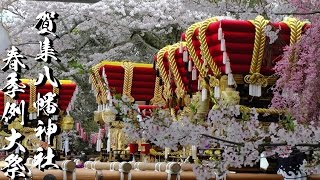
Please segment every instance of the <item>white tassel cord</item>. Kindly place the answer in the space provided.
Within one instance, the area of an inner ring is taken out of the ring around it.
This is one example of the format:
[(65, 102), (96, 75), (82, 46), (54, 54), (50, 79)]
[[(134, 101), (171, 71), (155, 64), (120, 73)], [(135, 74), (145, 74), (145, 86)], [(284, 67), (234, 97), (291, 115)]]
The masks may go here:
[(189, 60), (188, 65), (188, 71), (191, 72), (192, 70), (192, 64), (191, 60)]
[(188, 62), (188, 51), (184, 50), (183, 53), (183, 62)]
[(256, 85), (256, 90), (257, 88), (256, 92), (258, 93), (256, 93), (257, 97), (260, 97), (261, 95), (261, 85)]
[(107, 100), (111, 100), (112, 99), (111, 92), (109, 90), (107, 93)]
[(65, 154), (66, 156), (69, 151), (70, 151), (69, 146), (69, 138), (67, 134), (66, 137), (66, 138), (64, 142), (64, 148)]
[(202, 101), (205, 101), (207, 98), (207, 90), (208, 89), (204, 88), (202, 90)]
[(218, 99), (220, 98), (220, 87), (219, 86), (215, 86), (214, 91), (214, 97)]
[(251, 96), (260, 97), (261, 95), (261, 85), (259, 85), (249, 84), (249, 95)]
[(221, 40), (223, 38), (222, 33), (223, 33), (222, 30), (221, 25), (221, 21), (219, 26), (218, 33), (218, 40)]
[(168, 156), (171, 150), (169, 149), (171, 148), (165, 148), (165, 159), (168, 159)]
[(228, 62), (228, 57), (227, 52), (224, 51), (223, 54), (223, 64), (226, 64), (227, 60)]
[(226, 51), (226, 48), (225, 39), (223, 39), (225, 38), (221, 39), (221, 48), (220, 46), (221, 50), (222, 51), (224, 51), (222, 52)]
[(193, 67), (192, 72), (192, 81), (198, 80), (197, 79), (197, 71), (195, 67)]
[(232, 72), (231, 69), (231, 67), (230, 62), (226, 62), (225, 69), (225, 73), (228, 74)]
[(193, 159), (197, 159), (197, 147), (193, 145), (192, 146), (192, 157)]
[(198, 82), (198, 89), (200, 92), (201, 88), (201, 81), (199, 77)]
[(102, 76), (104, 81), (107, 86), (108, 84), (107, 78), (106, 75), (105, 71), (106, 73), (105, 68), (104, 66), (102, 73)]
[(102, 142), (101, 139), (101, 128), (99, 131), (96, 147), (96, 151), (99, 152), (101, 151)]
[(228, 75), (228, 84), (229, 86), (234, 85), (234, 80), (233, 75), (234, 74), (230, 73)]

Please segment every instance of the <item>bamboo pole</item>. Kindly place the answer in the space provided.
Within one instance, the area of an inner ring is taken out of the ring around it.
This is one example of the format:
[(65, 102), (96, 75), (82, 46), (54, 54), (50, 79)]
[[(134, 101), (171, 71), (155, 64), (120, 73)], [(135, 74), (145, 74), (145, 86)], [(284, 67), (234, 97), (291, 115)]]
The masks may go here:
[(70, 160), (66, 160), (64, 161), (56, 161), (56, 164), (60, 166), (62, 169), (67, 171), (68, 172), (73, 172), (75, 170), (76, 166), (75, 162), (74, 162)]
[(127, 162), (121, 162), (123, 163), (117, 162), (95, 162), (91, 163), (91, 169), (96, 170), (112, 170), (119, 171), (119, 169), (125, 170), (126, 171), (130, 171), (132, 168), (132, 164)]
[(136, 162), (132, 164), (135, 170), (146, 171), (150, 170), (152, 171), (157, 170), (155, 171), (165, 172), (169, 167), (170, 165), (170, 169), (168, 169), (174, 173), (177, 173), (181, 170), (181, 166), (177, 163), (176, 162), (172, 162), (166, 163), (167, 162), (153, 163)]

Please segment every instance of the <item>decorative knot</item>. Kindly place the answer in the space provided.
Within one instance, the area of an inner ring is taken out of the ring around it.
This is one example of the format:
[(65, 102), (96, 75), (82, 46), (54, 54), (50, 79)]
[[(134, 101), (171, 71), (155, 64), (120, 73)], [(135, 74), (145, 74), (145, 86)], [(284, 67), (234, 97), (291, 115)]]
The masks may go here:
[(244, 78), (244, 81), (249, 84), (258, 85), (263, 86), (261, 87), (266, 87), (268, 85), (268, 81), (266, 77), (263, 75), (259, 73), (254, 73), (250, 75), (246, 75)]
[(210, 87), (214, 87), (219, 86), (220, 83), (218, 79), (214, 76), (212, 76), (210, 75), (209, 83)]
[(207, 84), (204, 78), (203, 77), (200, 81), (200, 86), (202, 89), (206, 89), (207, 88)]

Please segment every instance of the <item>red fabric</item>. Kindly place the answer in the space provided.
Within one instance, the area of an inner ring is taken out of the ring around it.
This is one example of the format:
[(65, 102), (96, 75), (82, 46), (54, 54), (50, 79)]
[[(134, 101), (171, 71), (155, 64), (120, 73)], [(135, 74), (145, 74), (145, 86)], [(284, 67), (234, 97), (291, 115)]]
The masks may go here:
[[(61, 86), (59, 90), (58, 107), (59, 107), (61, 111), (65, 111), (70, 102), (74, 92), (76, 88), (76, 84), (75, 83), (65, 84), (61, 83)], [(26, 103), (29, 103), (30, 95), (30, 86), (26, 83), (22, 83), (27, 87), (23, 90), (26, 91), (23, 93), (19, 93), (17, 100), (19, 104), (23, 99)], [(49, 92), (53, 92), (53, 88), (51, 84), (50, 83), (46, 83), (45, 85), (36, 87), (36, 93), (40, 93), (42, 98), (45, 94)], [(1, 90), (0, 92), (0, 113), (3, 114), (4, 108), (4, 94)], [(27, 108), (29, 107), (28, 105)]]
[[(132, 97), (137, 101), (149, 101), (153, 98), (155, 85), (156, 73), (154, 69), (153, 68), (145, 67), (134, 67), (133, 72), (132, 87), (131, 92)], [(116, 91), (116, 93), (122, 94), (123, 92), (124, 69), (121, 65), (115, 66), (117, 65), (104, 65), (105, 71), (109, 85), (110, 89)], [(100, 68), (100, 75), (102, 75), (103, 68)]]
[(133, 154), (138, 152), (138, 144), (135, 144), (131, 143), (130, 145), (129, 143), (130, 154)]
[(186, 33), (185, 32), (181, 34), (181, 37), (182, 41), (186, 41)]
[[(225, 68), (222, 62), (222, 53), (220, 49), (221, 45), (217, 35), (220, 22), (223, 31), (226, 42), (226, 46), (227, 52), (231, 62), (233, 73), (248, 74), (249, 72), (252, 57), (253, 47), (255, 35), (255, 28), (253, 24), (249, 21), (229, 20), (223, 20), (211, 23), (205, 33), (206, 35), (206, 40), (211, 55), (220, 69), (224, 72)], [(281, 22), (271, 24), (277, 29), (281, 28), (279, 35), (280, 42), (284, 45), (275, 44), (269, 46), (270, 50), (267, 51), (268, 56), (271, 55), (272, 59), (271, 61), (273, 64), (281, 58), (279, 58), (283, 52), (283, 46), (289, 44), (290, 40), (290, 28), (286, 24)], [(201, 57), (200, 48), (200, 43), (198, 39), (196, 39), (196, 34), (193, 37), (193, 42), (194, 48), (198, 57)], [(261, 73), (265, 73), (269, 75), (273, 73), (272, 67), (264, 67), (264, 64), (261, 69)], [(307, 28), (307, 24), (306, 26), (303, 28)]]
[[(99, 69), (99, 72), (101, 76), (102, 74), (103, 68), (105, 68), (105, 72), (108, 73), (119, 73), (124, 74), (124, 70), (122, 66), (114, 65), (105, 65)], [(134, 67), (134, 70), (135, 74), (155, 74), (155, 72), (153, 68), (143, 67)]]
[[(185, 68), (185, 62), (183, 62), (183, 59), (181, 53), (179, 53), (179, 49), (178, 48), (175, 52), (175, 60), (177, 68), (181, 78), (183, 85), (184, 83), (185, 91), (188, 92), (189, 92), (189, 84), (190, 80), (187, 77), (188, 71), (189, 70)], [(196, 92), (197, 90), (197, 81), (193, 81), (191, 82), (192, 84), (192, 92)], [(166, 66), (170, 65), (169, 64), (165, 64), (166, 68), (170, 68)], [(174, 84), (173, 90), (175, 90), (176, 86)], [(192, 77), (191, 72), (189, 78), (191, 79)], [(197, 76), (199, 74), (198, 70), (197, 72)], [(192, 65), (193, 66), (194, 66), (193, 62)]]
[(238, 32), (246, 32), (253, 33), (255, 32), (255, 28), (253, 24), (248, 21), (236, 20), (222, 20), (218, 22), (214, 22), (209, 25), (207, 30), (206, 33), (207, 37), (209, 35), (215, 34), (217, 32), (221, 21), (221, 26), (224, 32), (225, 31), (230, 31), (232, 32), (236, 30)]
[(142, 144), (140, 145), (144, 147), (144, 151), (141, 151), (141, 154), (146, 154), (147, 156), (150, 152), (151, 146), (150, 144)]

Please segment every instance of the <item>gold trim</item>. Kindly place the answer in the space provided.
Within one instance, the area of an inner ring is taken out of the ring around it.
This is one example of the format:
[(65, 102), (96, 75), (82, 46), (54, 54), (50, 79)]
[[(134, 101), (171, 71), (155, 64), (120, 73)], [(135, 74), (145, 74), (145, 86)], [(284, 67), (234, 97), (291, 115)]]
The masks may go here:
[[(202, 54), (203, 60), (207, 62), (212, 71), (214, 75), (214, 76), (218, 77), (222, 74), (221, 73), (219, 69), (209, 51), (208, 45), (206, 41), (206, 35), (205, 33), (207, 29), (212, 22), (218, 22), (218, 18), (214, 17), (203, 21), (199, 30), (199, 34), (200, 48), (202, 52)], [(201, 68), (207, 71), (205, 66)]]
[(163, 62), (163, 57), (165, 53), (170, 47), (170, 45), (168, 45), (160, 50), (157, 54), (156, 69), (159, 69), (160, 73), (160, 75), (162, 78), (164, 85), (164, 92), (163, 90), (164, 97), (166, 101), (170, 99), (171, 93), (171, 87), (168, 75), (166, 72)]
[[(181, 76), (178, 70), (175, 58), (175, 51), (181, 46), (179, 45), (181, 44), (177, 43), (171, 46), (170, 47), (168, 51), (168, 55), (169, 67), (171, 71), (173, 74), (175, 82), (177, 89), (176, 87), (175, 92), (176, 94), (178, 99), (183, 98), (185, 94), (186, 90), (181, 78)], [(184, 46), (187, 44), (184, 42), (182, 42), (182, 45)]]
[(103, 84), (102, 77), (104, 75), (100, 76), (99, 71), (102, 66), (103, 68), (103, 65), (101, 64), (99, 64), (95, 66), (94, 65), (93, 70), (94, 76), (98, 78), (97, 80), (97, 84), (101, 91), (100, 92), (100, 98), (101, 96), (100, 100), (102, 104), (107, 104), (107, 92), (106, 92), (107, 90)]
[[(302, 33), (302, 29), (306, 22), (299, 21), (298, 19), (290, 17), (288, 17), (283, 21), (290, 29), (290, 46), (296, 43), (301, 37)], [(290, 56), (290, 62), (295, 62), (298, 57), (298, 55), (296, 51), (294, 51)]]
[[(286, 111), (281, 109), (279, 110), (280, 109), (269, 108), (271, 109), (261, 108), (255, 108), (255, 111), (259, 114), (282, 114), (286, 113)], [(240, 112), (250, 112), (254, 109), (252, 108), (250, 108), (242, 105), (240, 107)]]
[[(102, 66), (106, 65), (115, 66), (121, 66), (123, 62), (113, 61), (103, 61), (98, 64), (98, 65)], [(131, 64), (135, 67), (153, 68), (151, 67), (154, 65), (150, 64), (138, 63), (133, 63)], [(125, 61), (127, 61), (126, 59)]]
[(123, 90), (123, 95), (127, 96), (131, 102), (134, 102), (134, 98), (131, 95), (132, 86), (133, 76), (133, 68), (134, 68), (132, 63), (130, 62), (124, 62), (123, 61), (122, 66), (124, 69), (124, 73)]
[(35, 101), (36, 103), (36, 89), (37, 87), (35, 85), (35, 80), (30, 80), (29, 83), (30, 90), (29, 95), (30, 93), (29, 98), (29, 107), (28, 109), (29, 113), (33, 113), (37, 112), (37, 110), (33, 105)]
[(199, 22), (192, 25), (187, 29), (186, 34), (186, 43), (188, 50), (189, 53), (195, 66), (199, 71), (201, 77), (205, 77), (206, 76), (206, 72), (205, 71), (202, 67), (202, 64), (195, 51), (195, 49), (193, 45), (192, 39), (196, 29), (200, 29), (202, 22)]
[[(102, 102), (101, 98), (100, 97), (100, 92), (99, 94), (100, 91), (98, 87), (96, 78), (95, 78), (93, 73), (93, 72), (89, 74), (91, 75), (89, 75), (91, 79), (91, 81), (95, 89), (96, 93), (96, 102), (97, 104), (101, 104)], [(92, 69), (93, 71), (93, 68)]]
[(155, 83), (154, 96), (150, 101), (152, 105), (163, 105), (165, 104), (165, 100), (163, 99), (162, 92), (162, 86), (160, 86), (160, 77), (156, 77)]
[(263, 16), (257, 16), (255, 20), (250, 20), (250, 21), (255, 27), (255, 37), (253, 53), (251, 62), (250, 71), (251, 74), (256, 73), (260, 73), (260, 71), (264, 54), (265, 48), (266, 34), (265, 36), (264, 29), (269, 22), (268, 20), (265, 20)]
[(290, 46), (296, 43), (301, 37), (302, 33), (302, 29), (306, 23), (306, 22), (299, 21), (298, 19), (290, 17), (286, 18), (283, 22), (290, 28)]
[(15, 101), (14, 99), (4, 93), (4, 106), (5, 106), (7, 102), (12, 103), (16, 102)]

